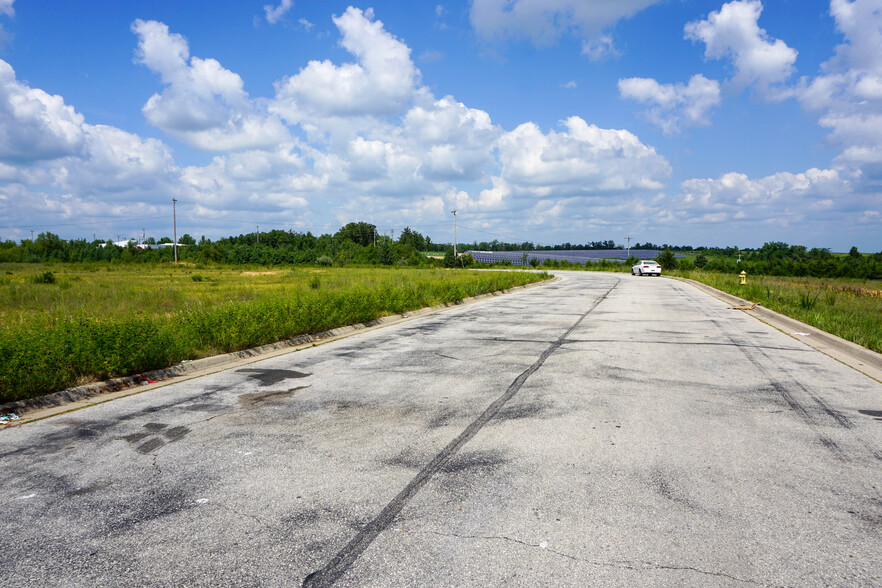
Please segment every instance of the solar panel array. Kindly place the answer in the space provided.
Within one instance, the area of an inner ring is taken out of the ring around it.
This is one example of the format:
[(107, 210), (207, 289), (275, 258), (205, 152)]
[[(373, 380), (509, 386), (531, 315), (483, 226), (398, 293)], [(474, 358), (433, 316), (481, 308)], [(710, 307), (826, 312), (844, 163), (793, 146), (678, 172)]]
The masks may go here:
[[(471, 250), (467, 252), (477, 261), (483, 263), (499, 263), (506, 260), (515, 265), (529, 265), (531, 259), (537, 259), (540, 264), (547, 259), (565, 261), (572, 263), (584, 264), (590, 262), (597, 263), (605, 259), (610, 262), (617, 263), (623, 263), (628, 257), (628, 251), (624, 250), (563, 250), (541, 251), (477, 251)], [(653, 259), (659, 256), (660, 250), (639, 250), (631, 249), (630, 255), (639, 259)]]

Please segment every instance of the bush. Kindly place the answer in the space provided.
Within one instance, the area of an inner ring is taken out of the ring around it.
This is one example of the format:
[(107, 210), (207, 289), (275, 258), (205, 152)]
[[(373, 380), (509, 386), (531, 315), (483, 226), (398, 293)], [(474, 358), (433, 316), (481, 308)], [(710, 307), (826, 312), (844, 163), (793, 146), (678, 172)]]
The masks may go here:
[(56, 282), (56, 279), (54, 275), (51, 271), (45, 271), (33, 277), (33, 282), (40, 284), (52, 284)]
[(322, 266), (332, 266), (333, 262), (332, 258), (326, 255), (321, 255), (316, 260), (316, 264)]
[(657, 261), (661, 266), (663, 270), (672, 270), (677, 269), (677, 261), (672, 251), (668, 248), (666, 249), (658, 256)]
[(445, 252), (443, 260), (443, 266), (447, 268), (451, 268), (456, 267), (457, 263), (456, 257), (452, 248), (448, 248)]

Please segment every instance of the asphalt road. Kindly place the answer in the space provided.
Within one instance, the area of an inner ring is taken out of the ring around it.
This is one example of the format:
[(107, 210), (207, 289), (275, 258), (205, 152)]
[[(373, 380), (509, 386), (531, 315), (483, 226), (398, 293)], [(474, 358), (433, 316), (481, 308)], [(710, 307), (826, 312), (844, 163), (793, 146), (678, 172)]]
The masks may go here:
[(499, 297), (0, 432), (0, 577), (7, 586), (736, 586), (882, 586), (882, 385), (683, 282), (600, 273), (571, 273), (559, 282)]

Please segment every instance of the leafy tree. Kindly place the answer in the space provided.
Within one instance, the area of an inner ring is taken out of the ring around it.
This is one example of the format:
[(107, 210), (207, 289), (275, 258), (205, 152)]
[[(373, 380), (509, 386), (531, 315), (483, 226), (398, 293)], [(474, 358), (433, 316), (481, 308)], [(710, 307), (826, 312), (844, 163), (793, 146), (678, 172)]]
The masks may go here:
[(380, 264), (386, 265), (390, 265), (394, 262), (394, 258), (393, 253), (390, 246), (388, 242), (384, 238), (381, 242), (378, 248), (378, 260)]
[(456, 267), (457, 263), (456, 257), (454, 253), (452, 246), (446, 250), (444, 255), (443, 262), (444, 267), (451, 268)]
[(334, 236), (338, 240), (342, 242), (347, 239), (358, 245), (367, 246), (373, 243), (376, 231), (375, 225), (364, 222), (350, 222), (339, 230)]
[(666, 248), (657, 258), (658, 263), (661, 265), (663, 270), (671, 270), (677, 268), (677, 262), (675, 257), (673, 253), (670, 248)]
[(467, 253), (460, 256), (460, 265), (465, 268), (473, 266), (475, 263), (475, 258), (470, 254)]
[(178, 243), (184, 245), (196, 245), (196, 239), (190, 235), (186, 233), (180, 237)]
[(699, 254), (695, 259), (694, 264), (697, 268), (702, 269), (707, 265), (708, 261), (707, 257), (703, 254)]
[(850, 258), (855, 259), (860, 259), (861, 255), (856, 246), (852, 246), (848, 254)]
[(426, 251), (426, 238), (418, 232), (407, 227), (405, 227), (399, 237), (398, 243), (403, 244), (410, 245), (417, 251)]

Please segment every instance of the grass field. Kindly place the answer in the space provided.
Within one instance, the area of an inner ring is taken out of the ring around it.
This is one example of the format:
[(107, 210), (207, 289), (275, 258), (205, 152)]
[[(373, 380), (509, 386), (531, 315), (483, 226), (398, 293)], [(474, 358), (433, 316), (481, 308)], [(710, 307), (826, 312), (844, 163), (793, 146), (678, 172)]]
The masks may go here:
[(671, 274), (696, 280), (803, 322), (878, 352), (882, 352), (882, 280), (859, 280), (749, 276), (747, 285), (741, 286), (737, 275), (697, 271), (686, 272), (675, 271)]
[(335, 328), (542, 280), (548, 275), (519, 272), (485, 272), (401, 269), (196, 267), (184, 265), (38, 264), (0, 264), (0, 403), (37, 396), (78, 384), (169, 366), (180, 361), (248, 348), (293, 336)]

